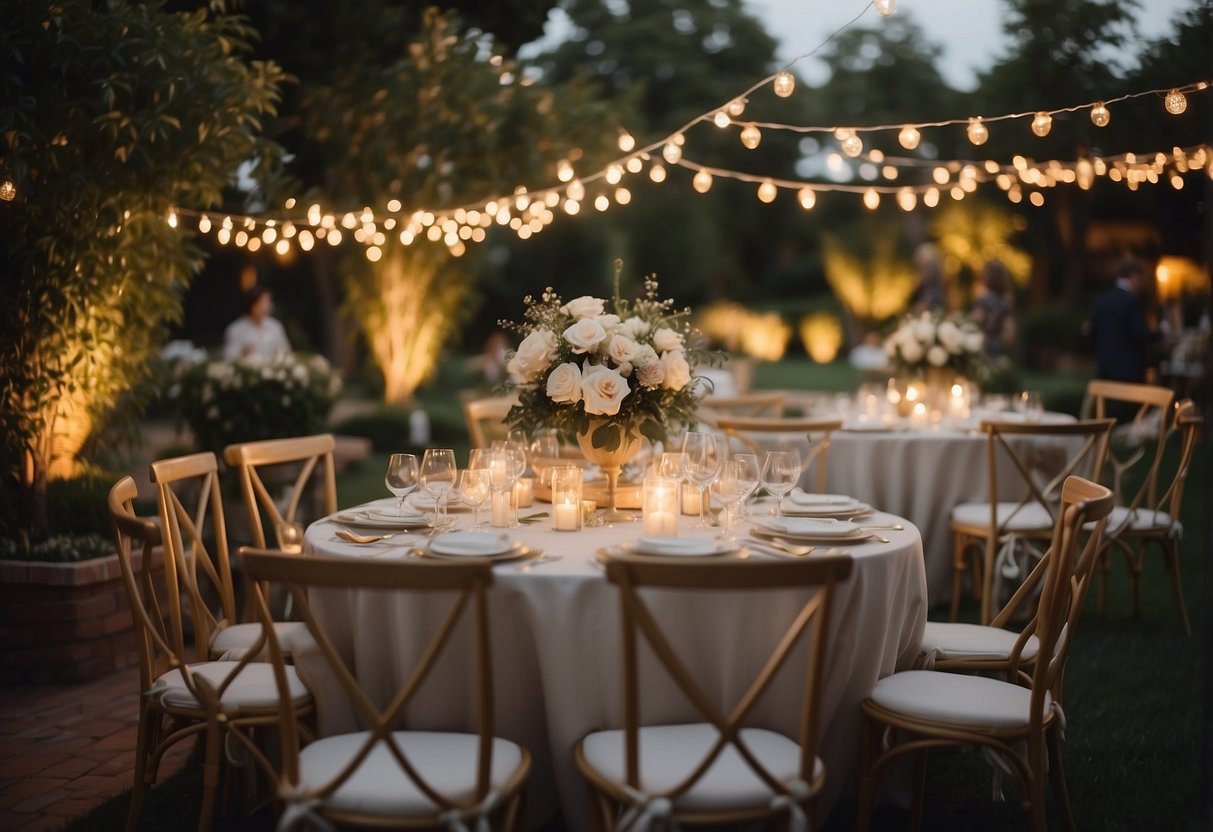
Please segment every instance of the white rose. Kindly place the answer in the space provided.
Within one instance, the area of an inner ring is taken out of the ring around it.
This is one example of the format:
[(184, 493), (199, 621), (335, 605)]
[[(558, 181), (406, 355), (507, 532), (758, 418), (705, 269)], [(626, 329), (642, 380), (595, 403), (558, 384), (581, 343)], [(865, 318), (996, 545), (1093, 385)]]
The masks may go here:
[(659, 358), (655, 349), (647, 344), (639, 344), (631, 360), (632, 364), (638, 369), (656, 365), (659, 363)]
[(576, 364), (569, 362), (557, 366), (548, 377), (546, 385), (547, 396), (554, 402), (574, 404), (582, 399), (582, 373)]
[(578, 320), (595, 317), (603, 314), (605, 302), (601, 299), (590, 296), (581, 296), (566, 303), (560, 311)]
[(636, 380), (642, 387), (651, 389), (660, 387), (664, 380), (664, 369), (660, 361), (643, 366), (638, 366), (636, 372)]
[(618, 413), (622, 400), (631, 392), (626, 380), (616, 371), (604, 368), (582, 378), (582, 390), (586, 414), (612, 416)]
[(506, 368), (515, 383), (526, 384), (535, 381), (543, 372), (554, 357), (557, 345), (556, 337), (551, 331), (544, 329), (536, 329), (524, 338), (513, 356), (507, 363)]
[(591, 318), (583, 318), (566, 329), (563, 334), (564, 340), (573, 347), (573, 352), (577, 354), (593, 353), (607, 336), (603, 327), (595, 320)]
[(622, 322), (618, 331), (621, 333), (634, 340), (638, 339), (648, 334), (651, 329), (651, 325), (639, 317), (633, 316)]
[(603, 314), (593, 317), (606, 332), (611, 333), (615, 332), (618, 328), (620, 324), (620, 319), (618, 315), (612, 314)]
[(680, 390), (690, 382), (691, 378), (690, 368), (682, 349), (676, 349), (667, 352), (661, 356), (660, 360), (663, 373), (663, 386), (667, 389)]
[(935, 327), (932, 321), (927, 318), (921, 318), (913, 323), (913, 336), (920, 342), (925, 345), (934, 341), (935, 337)]
[(607, 355), (618, 364), (628, 363), (632, 362), (636, 354), (638, 346), (633, 340), (620, 334), (617, 334), (610, 339), (607, 349)]
[(680, 334), (669, 328), (664, 327), (657, 330), (653, 337), (653, 345), (656, 350), (663, 353), (681, 349), (684, 340)]
[(978, 331), (972, 331), (964, 334), (963, 339), (963, 345), (966, 352), (975, 354), (980, 352), (983, 348), (984, 344), (984, 337), (982, 333)]
[(937, 367), (943, 367), (947, 362), (949, 357), (948, 352), (943, 346), (937, 345), (931, 347), (927, 352), (927, 359), (930, 364)]
[(962, 334), (960, 328), (954, 323), (950, 321), (943, 321), (938, 328), (938, 337), (940, 342), (949, 353), (956, 354), (960, 354), (962, 347)]
[(923, 358), (923, 349), (915, 339), (902, 341), (900, 348), (902, 359), (909, 364), (916, 364)]

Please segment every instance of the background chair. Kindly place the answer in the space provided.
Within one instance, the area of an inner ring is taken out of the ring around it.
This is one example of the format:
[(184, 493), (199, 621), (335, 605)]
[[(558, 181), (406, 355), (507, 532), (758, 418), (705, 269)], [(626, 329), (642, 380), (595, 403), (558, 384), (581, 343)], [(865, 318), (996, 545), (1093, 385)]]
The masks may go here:
[(815, 466), (814, 487), (817, 492), (825, 492), (831, 434), (842, 427), (841, 419), (822, 419), (721, 416), (717, 421), (717, 428), (724, 433), (731, 443), (735, 440), (748, 451), (757, 455), (761, 464), (766, 452), (774, 449), (780, 438), (793, 437), (808, 444), (808, 452), (802, 455), (802, 471), (806, 471)]
[[(1107, 448), (1107, 438), (1113, 419), (1094, 419), (1069, 423), (982, 422), (981, 429), (987, 436), (987, 501), (961, 503), (952, 509), (950, 525), (954, 540), (951, 620), (957, 620), (965, 571), (969, 570), (968, 556), (974, 548), (978, 553), (971, 586), (980, 596), (982, 625), (991, 623), (997, 579), (1004, 571), (1011, 576), (1031, 572), (1016, 561), (1029, 541), (1048, 541), (1056, 524), (1062, 484), (1072, 473), (1099, 480)], [(1017, 481), (1017, 499), (1006, 499), (1016, 495), (999, 486), (1004, 480)]]
[(717, 427), (719, 419), (723, 417), (767, 417), (774, 418), (782, 416), (787, 394), (781, 391), (770, 391), (726, 396), (718, 395), (707, 395), (701, 400), (697, 414), (700, 421), (711, 427)]
[[(279, 702), (273, 671), (268, 664), (249, 663), (250, 653), (238, 662), (187, 662), (176, 559), (165, 557), (163, 593), (152, 578), (152, 551), (161, 538), (155, 521), (135, 516), (132, 504), (138, 493), (134, 480), (128, 476), (118, 481), (110, 491), (108, 502), (124, 584), (134, 623), (139, 657), (140, 690), (134, 782), (126, 829), (137, 829), (147, 787), (156, 780), (160, 760), (171, 745), (202, 736), (203, 798), (198, 830), (211, 830), (223, 756), (221, 739), (231, 736), (265, 768), (266, 758), (246, 734), (255, 727), (279, 723)], [(283, 700), (284, 718), (294, 721), (311, 711), (311, 698), (292, 668), (280, 676), (287, 694)], [(143, 547), (142, 571), (136, 575), (131, 557), (134, 544)]]
[[(825, 782), (825, 767), (817, 755), (817, 710), (833, 587), (849, 576), (853, 564), (849, 555), (800, 561), (757, 562), (753, 561), (678, 563), (631, 557), (611, 558), (606, 565), (607, 579), (619, 588), (623, 628), (623, 728), (590, 733), (576, 746), (575, 761), (595, 797), (590, 812), (596, 826), (614, 827), (615, 805), (626, 809), (618, 828), (627, 828), (640, 819), (664, 814), (676, 824), (730, 824), (786, 818), (802, 821), (791, 828), (812, 826), (813, 802)], [(818, 588), (796, 617), (757, 678), (735, 706), (727, 712), (717, 707), (696, 683), (661, 630), (640, 594), (641, 588), (700, 592), (714, 590), (786, 590), (791, 587)], [(769, 730), (743, 727), (749, 710), (758, 701), (807, 629), (809, 650), (800, 713), (800, 733), (795, 740)], [(638, 634), (652, 649), (659, 663), (706, 721), (696, 724), (641, 726), (641, 681), (638, 668)]]
[[(439, 827), (513, 829), (521, 819), (522, 790), (529, 772), (530, 756), (524, 748), (494, 736), (494, 699), (486, 591), (493, 581), (491, 564), (484, 562), (426, 564), (342, 558), (292, 558), (281, 554), (244, 548), (240, 553), (253, 585), (283, 703), (290, 696), (289, 671), (260, 583), (285, 587), (300, 611), (328, 671), (334, 674), (366, 729), (359, 732), (325, 737), (301, 748), (296, 724), (284, 717), (279, 725), (282, 745), (277, 792), (286, 806), (281, 826), (314, 812), (331, 823), (408, 828)], [(317, 618), (310, 603), (317, 593), (350, 588), (456, 594), (455, 600), (416, 667), (405, 677), (384, 708), (377, 707), (334, 646), (329, 624)], [(466, 658), (475, 664), (477, 734), (394, 729), (411, 700), (440, 657), (465, 613), (470, 613), (475, 642), (473, 655)]]
[[(227, 464), (236, 471), (243, 499), (249, 517), (253, 546), (264, 549), (268, 546), (263, 519), (267, 520), (278, 549), (283, 547), (280, 531), (284, 522), (294, 522), (300, 514), (301, 503), (311, 487), (318, 485), (319, 514), (331, 514), (337, 511), (334, 457), (335, 441), (331, 434), (268, 440), (229, 445), (223, 453)], [(267, 474), (274, 473), (280, 480), (283, 474), (293, 474), (296, 468), (297, 473), (282, 511), (266, 484)], [(264, 469), (278, 467), (272, 473)], [(320, 473), (314, 480), (318, 468)]]
[(504, 421), (510, 410), (518, 401), (517, 394), (505, 396), (476, 399), (464, 402), (463, 407), (471, 448), (486, 448), (491, 446), (493, 440), (508, 438), (508, 427)]
[[(1094, 557), (1099, 547), (1103, 523), (1113, 506), (1110, 489), (1079, 477), (1069, 477), (1062, 490), (1060, 509), (1050, 545), (1051, 559), (1037, 611), (1034, 632), (1040, 650), (1029, 674), (1029, 686), (982, 676), (926, 670), (903, 671), (881, 679), (861, 706), (862, 732), (856, 830), (867, 829), (881, 772), (889, 762), (908, 753), (915, 757), (915, 792), (910, 826), (915, 829), (921, 826), (927, 754), (930, 748), (964, 745), (981, 747), (998, 767), (1015, 777), (1035, 832), (1046, 830), (1045, 777), (1049, 777), (1064, 827), (1074, 829), (1062, 765), (1061, 746), (1063, 718), (1061, 708), (1062, 679), (1077, 619), (1090, 577), (1090, 569), (1081, 577), (1073, 562)], [(1097, 523), (1082, 554), (1076, 553), (1087, 521)], [(1010, 675), (1017, 677), (1020, 671), (1013, 663)]]

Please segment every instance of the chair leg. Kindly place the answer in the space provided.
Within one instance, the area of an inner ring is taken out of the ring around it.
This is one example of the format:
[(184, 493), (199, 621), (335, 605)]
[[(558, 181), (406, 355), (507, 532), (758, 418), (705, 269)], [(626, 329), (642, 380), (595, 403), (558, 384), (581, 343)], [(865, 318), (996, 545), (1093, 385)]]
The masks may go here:
[(982, 557), (982, 586), (980, 620), (979, 624), (988, 625), (993, 617), (992, 608), (992, 601), (995, 585), (995, 572), (994, 565), (997, 546), (997, 540), (987, 541)]
[(212, 720), (205, 732), (205, 756), (202, 766), (203, 789), (202, 802), (198, 826), (199, 832), (207, 832), (213, 828), (217, 794), (220, 782), (221, 738), (222, 729)]
[(960, 601), (962, 593), (964, 573), (967, 569), (966, 554), (968, 546), (965, 536), (956, 533), (954, 544), (953, 561), (953, 580), (951, 604), (951, 621), (955, 623), (958, 619)]
[(1044, 740), (1040, 735), (1029, 737), (1028, 744), (1029, 780), (1028, 784), (1030, 805), (1031, 825), (1033, 832), (1047, 832), (1047, 809), (1045, 801), (1045, 780), (1046, 774), (1044, 770), (1046, 766), (1043, 744)]
[(914, 790), (910, 823), (910, 829), (916, 832), (921, 829), (924, 811), (927, 762), (928, 751), (924, 749), (915, 753), (914, 758)]
[(1049, 771), (1051, 786), (1063, 827), (1068, 832), (1074, 832), (1075, 825), (1063, 768), (1060, 730), (1055, 724), (1047, 732)]
[[(138, 828), (147, 786), (147, 763), (151, 748), (150, 743), (155, 737), (156, 733), (150, 723), (152, 712), (145, 699), (140, 698), (140, 705), (135, 752), (136, 757), (133, 783), (126, 827), (127, 832), (134, 832)], [(160, 718), (158, 712), (155, 718)]]
[(1108, 578), (1111, 570), (1111, 561), (1109, 557), (1110, 547), (1105, 545), (1096, 555), (1096, 562), (1094, 570), (1098, 581), (1098, 611), (1102, 618), (1106, 613), (1106, 602)]
[(1162, 544), (1169, 571), (1171, 575), (1172, 586), (1178, 610), (1186, 635), (1191, 636), (1191, 630), (1189, 618), (1184, 600), (1178, 546), (1174, 538), (1168, 537)]
[(861, 714), (860, 755), (856, 795), (855, 821), (854, 832), (866, 832), (870, 822), (875, 792), (875, 779), (871, 771), (873, 743), (873, 726), (870, 718)]

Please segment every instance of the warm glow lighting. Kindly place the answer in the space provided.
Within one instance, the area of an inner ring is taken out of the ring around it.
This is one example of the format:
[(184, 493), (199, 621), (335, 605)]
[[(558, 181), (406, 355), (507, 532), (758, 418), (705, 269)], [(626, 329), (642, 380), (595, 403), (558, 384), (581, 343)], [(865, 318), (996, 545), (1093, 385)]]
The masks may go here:
[(795, 89), (795, 76), (790, 72), (785, 70), (778, 73), (775, 77), (772, 85), (775, 93), (778, 97), (787, 98), (791, 96)]
[(585, 198), (585, 191), (584, 184), (579, 180), (573, 180), (568, 186), (566, 190), (566, 194), (569, 199), (577, 200), (579, 201)]
[(402, 207), (400, 200), (394, 198), (389, 200), (386, 206), (388, 213), (398, 213)]
[(731, 119), (728, 113), (723, 109), (716, 111), (713, 117), (713, 122), (717, 127), (722, 129), (727, 127), (731, 124)]
[(985, 144), (988, 139), (989, 135), (988, 129), (985, 125), (980, 117), (970, 119), (966, 131), (968, 139), (973, 145), (978, 146)]
[(198, 228), (201, 233), (208, 233), (211, 229), (212, 225), (209, 216), (204, 215), (199, 218)]
[(1091, 121), (1095, 126), (1102, 127), (1106, 126), (1110, 120), (1110, 113), (1104, 102), (1100, 101), (1093, 106), (1090, 115)]
[(1167, 112), (1173, 115), (1181, 115), (1187, 108), (1187, 99), (1183, 92), (1177, 89), (1173, 89), (1165, 96), (1164, 105)]
[(897, 202), (903, 211), (910, 212), (916, 207), (917, 197), (914, 191), (909, 188), (904, 188), (898, 191)]
[(614, 196), (617, 203), (621, 205), (627, 205), (631, 200), (631, 193), (627, 188), (621, 187), (616, 189)]
[(1052, 119), (1051, 115), (1045, 112), (1038, 112), (1035, 116), (1031, 124), (1032, 132), (1039, 137), (1044, 137), (1048, 135), (1052, 126)]
[(171, 210), (167, 218), (167, 222), (170, 227), (175, 228), (178, 226), (178, 219), (176, 213)]
[(921, 134), (919, 130), (912, 126), (906, 126), (901, 129), (898, 135), (899, 142), (904, 149), (913, 150), (917, 148), (921, 139)]
[(1029, 195), (1029, 200), (1033, 206), (1039, 207), (1043, 206), (1045, 200), (1043, 194), (1039, 191), (1034, 191)]
[(682, 150), (680, 144), (676, 139), (682, 136), (680, 135), (674, 139), (668, 142), (663, 146), (662, 155), (666, 162), (670, 164), (676, 164), (682, 159)]
[(758, 147), (761, 141), (761, 132), (758, 127), (753, 124), (749, 124), (740, 131), (739, 137), (743, 145), (749, 149), (754, 149)]
[(939, 204), (940, 198), (940, 193), (938, 189), (934, 188), (930, 188), (923, 194), (923, 204), (930, 208), (934, 208)]
[(570, 215), (576, 215), (580, 210), (580, 202), (571, 199), (564, 201), (563, 210)]
[(804, 187), (799, 190), (797, 196), (799, 203), (804, 210), (810, 210), (816, 205), (816, 194), (810, 187)]
[(612, 165), (607, 170), (604, 177), (607, 183), (613, 185), (618, 184), (621, 180), (623, 175), (623, 171), (618, 165)]
[(738, 98), (733, 100), (727, 105), (726, 110), (729, 116), (735, 118), (743, 114), (746, 104), (745, 98)]
[(868, 189), (863, 196), (864, 205), (870, 210), (874, 210), (880, 205), (880, 195), (875, 189)]
[(279, 239), (275, 247), (276, 253), (281, 256), (285, 256), (290, 250), (290, 242), (284, 238), (283, 239)]
[(890, 16), (896, 11), (896, 0), (875, 0), (875, 7), (878, 13), (883, 16)]
[(835, 138), (839, 141), (842, 150), (845, 155), (852, 158), (858, 157), (862, 151), (863, 147), (862, 140), (851, 130), (843, 128), (839, 128), (835, 133)]
[(774, 201), (778, 192), (776, 185), (770, 179), (762, 181), (757, 191), (757, 195), (759, 200), (764, 203), (770, 203)]
[(713, 183), (713, 176), (706, 170), (701, 169), (697, 171), (692, 180), (693, 188), (699, 193), (707, 193), (710, 189)]
[(932, 176), (935, 182), (940, 185), (946, 184), (950, 178), (950, 174), (946, 167), (941, 166), (934, 168)]
[(656, 183), (661, 183), (665, 181), (667, 174), (665, 167), (659, 163), (654, 163), (650, 169), (649, 174), (651, 180)]
[(264, 229), (262, 236), (263, 242), (267, 244), (273, 243), (277, 237), (277, 232), (275, 228), (271, 226)]
[(260, 249), (262, 242), (259, 237), (253, 237), (248, 240), (247, 249), (250, 253), (254, 253)]
[(300, 248), (304, 251), (310, 251), (314, 245), (314, 238), (312, 234), (309, 230), (304, 229), (298, 233), (298, 240)]
[(569, 182), (574, 176), (574, 171), (572, 165), (566, 160), (561, 160), (557, 165), (557, 178), (562, 182)]
[(234, 239), (235, 244), (241, 247), (245, 246), (249, 239), (248, 233), (241, 229), (236, 235)]
[(643, 160), (638, 156), (633, 156), (626, 161), (625, 166), (628, 172), (633, 173), (639, 173), (643, 168)]
[(621, 130), (618, 139), (618, 146), (621, 151), (625, 153), (631, 152), (635, 146), (635, 140), (633, 136), (625, 130)]
[(600, 194), (596, 196), (593, 204), (596, 210), (600, 212), (606, 211), (609, 208), (610, 202), (609, 198), (605, 194)]

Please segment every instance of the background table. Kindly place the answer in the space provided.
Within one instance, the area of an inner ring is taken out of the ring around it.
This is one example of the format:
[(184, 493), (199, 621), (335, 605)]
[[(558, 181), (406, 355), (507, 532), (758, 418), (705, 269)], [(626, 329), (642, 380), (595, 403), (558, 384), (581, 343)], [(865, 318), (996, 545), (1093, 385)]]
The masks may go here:
[[(631, 540), (640, 534), (639, 523), (590, 529), (575, 533), (556, 533), (546, 524), (513, 530), (516, 539), (564, 558), (521, 573), (512, 562), (498, 565), (489, 603), (494, 656), (497, 734), (527, 747), (535, 760), (527, 799), (532, 827), (552, 818), (559, 805), (570, 828), (585, 828), (586, 791), (573, 762), (573, 746), (591, 730), (622, 727), (618, 595), (592, 561), (600, 547)], [(822, 755), (828, 767), (827, 786), (819, 807), (823, 819), (843, 789), (852, 789), (858, 742), (859, 704), (879, 678), (909, 666), (918, 654), (926, 612), (926, 588), (919, 531), (908, 525), (903, 531), (884, 532), (890, 543), (869, 542), (845, 548), (855, 559), (854, 575), (837, 589), (821, 699)], [(652, 593), (654, 613), (705, 690), (721, 706), (733, 706), (756, 676), (775, 644), (808, 596), (800, 590), (770, 592)], [(365, 688), (381, 703), (389, 700), (449, 605), (450, 598), (367, 590), (327, 592), (314, 600), (316, 612), (333, 629), (335, 643)], [(409, 726), (437, 730), (473, 730), (474, 722), (470, 628), (466, 620), (408, 713)], [(753, 724), (795, 736), (804, 663), (792, 660), (753, 712)], [(317, 671), (317, 657), (296, 653), (296, 665), (316, 697), (321, 735), (357, 729), (353, 714), (339, 691)], [(703, 721), (667, 678), (648, 665), (641, 720), (650, 723)], [(306, 553), (356, 557), (384, 551), (388, 543), (359, 547), (336, 539), (334, 523), (322, 520), (307, 529)], [(680, 534), (696, 534), (693, 518), (681, 518)], [(880, 515), (874, 523), (899, 519)]]

